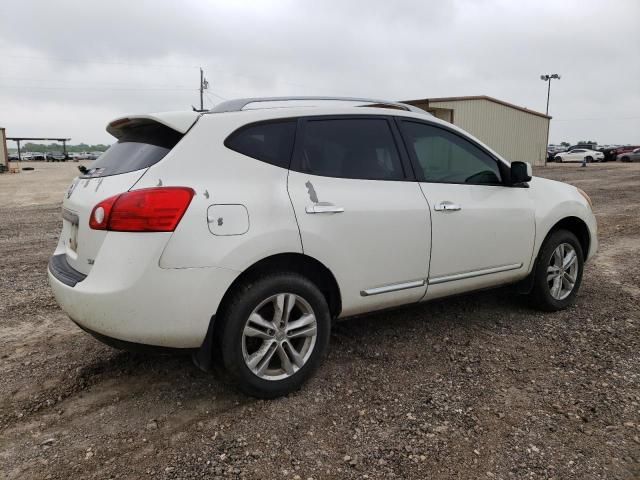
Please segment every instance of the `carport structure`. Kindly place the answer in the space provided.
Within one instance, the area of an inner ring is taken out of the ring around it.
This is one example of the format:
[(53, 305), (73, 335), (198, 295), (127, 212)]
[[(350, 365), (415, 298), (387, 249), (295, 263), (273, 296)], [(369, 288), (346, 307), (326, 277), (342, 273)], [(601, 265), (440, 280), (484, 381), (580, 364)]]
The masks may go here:
[(43, 138), (21, 137), (7, 137), (7, 140), (16, 142), (18, 151), (18, 157), (20, 161), (22, 160), (21, 155), (21, 151), (20, 142), (25, 141), (54, 141), (61, 142), (63, 146), (63, 152), (66, 158), (67, 154), (66, 147), (66, 143), (72, 139), (70, 138)]

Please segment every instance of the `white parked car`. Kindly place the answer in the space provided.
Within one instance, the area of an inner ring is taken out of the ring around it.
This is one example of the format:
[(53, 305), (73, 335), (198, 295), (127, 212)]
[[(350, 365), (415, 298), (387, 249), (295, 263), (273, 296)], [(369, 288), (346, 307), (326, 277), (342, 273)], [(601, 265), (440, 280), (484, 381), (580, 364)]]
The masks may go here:
[(108, 344), (129, 348), (143, 345), (188, 349), (200, 367), (209, 368), (214, 360), (224, 366), (231, 379), (246, 393), (268, 399), (297, 389), (318, 367), (328, 348), (331, 324), (334, 319), (516, 282), (540, 309), (554, 311), (572, 304), (580, 286), (584, 263), (597, 249), (596, 222), (587, 194), (571, 185), (532, 176), (529, 164), (508, 161), (460, 129), (409, 105), (370, 100), (325, 102), (312, 97), (309, 107), (258, 108), (268, 99), (229, 100), (207, 113), (179, 112), (129, 116), (112, 121), (106, 128), (118, 141), (70, 185), (63, 202), (63, 225), (59, 243), (49, 263), (49, 280), (58, 303), (77, 325)]
[(592, 150), (586, 149), (579, 148), (568, 151), (562, 152), (555, 154), (554, 158), (556, 162), (582, 162), (584, 159), (588, 162), (600, 161), (604, 161), (604, 153), (599, 151)]

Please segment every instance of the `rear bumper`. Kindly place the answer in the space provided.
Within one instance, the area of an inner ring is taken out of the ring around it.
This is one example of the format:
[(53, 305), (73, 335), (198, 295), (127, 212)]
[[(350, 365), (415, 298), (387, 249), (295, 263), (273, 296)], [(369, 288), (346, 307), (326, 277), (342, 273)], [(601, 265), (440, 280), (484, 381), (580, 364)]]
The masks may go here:
[(126, 341), (107, 336), (91, 330), (80, 324), (76, 323), (81, 329), (88, 333), (101, 342), (113, 348), (126, 351), (161, 355), (182, 354), (192, 354), (198, 351), (197, 349), (183, 348), (175, 348), (149, 345)]
[(58, 303), (74, 322), (107, 343), (107, 339), (144, 345), (173, 348), (199, 348), (205, 338), (211, 317), (215, 314), (222, 297), (239, 273), (232, 270), (212, 267), (208, 268), (165, 269), (159, 267), (159, 261), (166, 239), (143, 234), (134, 235), (110, 232), (103, 244), (92, 268), (87, 276), (73, 285), (69, 284), (68, 277), (73, 272), (66, 271), (64, 275), (55, 266), (48, 269), (49, 282)]

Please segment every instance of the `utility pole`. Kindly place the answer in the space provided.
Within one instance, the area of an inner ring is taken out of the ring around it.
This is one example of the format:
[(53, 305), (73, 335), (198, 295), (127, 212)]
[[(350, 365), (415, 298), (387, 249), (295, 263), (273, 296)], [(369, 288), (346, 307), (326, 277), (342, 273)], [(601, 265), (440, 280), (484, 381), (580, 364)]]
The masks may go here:
[[(203, 69), (200, 66), (200, 86), (199, 90), (200, 96), (200, 107), (199, 111), (204, 111), (203, 98), (204, 90), (208, 89), (209, 85), (209, 84), (204, 75)], [(195, 106), (194, 109), (195, 111)]]
[(204, 69), (200, 68), (200, 110), (203, 110), (203, 99), (204, 81), (204, 75), (203, 70)]

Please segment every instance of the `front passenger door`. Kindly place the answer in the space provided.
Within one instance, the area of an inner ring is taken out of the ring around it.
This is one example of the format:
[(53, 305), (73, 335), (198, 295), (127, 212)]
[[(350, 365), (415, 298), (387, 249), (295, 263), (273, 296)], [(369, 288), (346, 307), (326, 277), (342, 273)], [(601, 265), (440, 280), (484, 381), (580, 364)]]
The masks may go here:
[(526, 276), (532, 255), (535, 232), (534, 209), (528, 188), (509, 187), (503, 177), (508, 174), (508, 168), (477, 144), (458, 133), (443, 127), (418, 121), (400, 120), (401, 130), (420, 180), (420, 184), (429, 205), (432, 221), (432, 246), (426, 299), (507, 283)]

